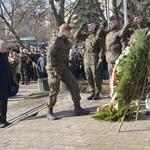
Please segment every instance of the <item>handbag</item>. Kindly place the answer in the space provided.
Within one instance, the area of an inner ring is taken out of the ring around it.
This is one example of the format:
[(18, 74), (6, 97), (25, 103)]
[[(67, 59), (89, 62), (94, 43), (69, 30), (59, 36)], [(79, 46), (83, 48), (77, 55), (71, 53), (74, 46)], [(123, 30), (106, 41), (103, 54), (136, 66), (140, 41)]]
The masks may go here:
[(14, 96), (18, 93), (19, 87), (15, 82), (11, 87), (11, 93), (10, 97)]

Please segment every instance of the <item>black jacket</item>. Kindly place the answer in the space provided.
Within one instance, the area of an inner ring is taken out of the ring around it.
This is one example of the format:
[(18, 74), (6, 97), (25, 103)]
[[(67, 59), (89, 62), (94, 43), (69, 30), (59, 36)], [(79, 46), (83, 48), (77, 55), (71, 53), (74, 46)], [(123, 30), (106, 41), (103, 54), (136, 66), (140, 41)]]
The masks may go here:
[(7, 57), (6, 53), (1, 53), (0, 51), (0, 98), (8, 98), (10, 96), (10, 92), (11, 86), (14, 82), (14, 81), (11, 71), (10, 66), (8, 61), (8, 57)]

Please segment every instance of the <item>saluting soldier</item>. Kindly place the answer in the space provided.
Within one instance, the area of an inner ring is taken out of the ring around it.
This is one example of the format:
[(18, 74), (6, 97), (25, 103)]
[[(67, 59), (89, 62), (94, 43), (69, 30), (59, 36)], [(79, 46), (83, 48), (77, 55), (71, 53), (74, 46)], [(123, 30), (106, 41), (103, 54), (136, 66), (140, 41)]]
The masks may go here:
[(54, 107), (57, 100), (57, 96), (59, 92), (60, 84), (60, 80), (67, 86), (71, 94), (72, 99), (74, 103), (74, 115), (77, 116), (81, 115), (85, 115), (89, 114), (90, 111), (82, 109), (80, 105), (80, 99), (81, 99), (80, 95), (79, 91), (80, 92), (78, 84), (75, 78), (71, 72), (70, 71), (68, 65), (69, 67), (69, 51), (71, 48), (71, 44), (68, 39), (70, 37), (71, 31), (70, 33), (71, 27), (65, 23), (59, 27), (59, 34), (57, 38), (56, 36), (56, 39), (51, 42), (50, 41), (49, 47), (47, 53), (47, 65), (46, 67), (48, 76), (49, 88), (49, 96), (47, 104), (48, 110), (47, 115), (47, 119), (55, 120), (58, 118), (54, 115), (53, 111), (53, 107)]
[[(94, 19), (89, 19), (86, 23), (81, 25), (79, 29), (77, 30), (74, 36), (76, 38), (85, 42), (85, 46), (84, 61), (84, 68), (87, 81), (88, 81), (90, 92), (91, 93), (89, 97), (87, 97), (87, 100), (95, 100), (100, 99), (100, 95), (99, 95), (102, 89), (101, 82), (101, 77), (102, 61), (104, 54), (104, 41), (105, 37), (103, 33), (104, 27), (104, 25), (100, 25), (99, 28)], [(88, 33), (83, 32), (86, 27), (88, 29)]]
[(128, 31), (129, 28), (131, 24), (131, 22), (127, 23), (121, 30), (119, 27), (118, 22), (116, 16), (111, 16), (110, 19), (110, 28), (111, 28), (108, 32), (107, 30), (106, 41), (106, 51), (107, 49), (106, 56), (106, 60), (108, 63), (108, 68), (109, 76), (111, 77), (114, 65), (115, 65), (115, 62), (121, 53), (122, 51), (122, 45), (121, 41), (124, 36), (125, 36)]

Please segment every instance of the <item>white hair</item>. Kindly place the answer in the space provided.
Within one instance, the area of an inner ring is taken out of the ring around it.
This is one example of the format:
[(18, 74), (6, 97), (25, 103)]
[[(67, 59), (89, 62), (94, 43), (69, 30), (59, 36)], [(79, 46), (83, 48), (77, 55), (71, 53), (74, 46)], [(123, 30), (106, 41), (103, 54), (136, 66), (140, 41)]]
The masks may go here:
[(2, 45), (6, 45), (6, 42), (2, 40), (0, 40), (0, 48), (1, 46)]

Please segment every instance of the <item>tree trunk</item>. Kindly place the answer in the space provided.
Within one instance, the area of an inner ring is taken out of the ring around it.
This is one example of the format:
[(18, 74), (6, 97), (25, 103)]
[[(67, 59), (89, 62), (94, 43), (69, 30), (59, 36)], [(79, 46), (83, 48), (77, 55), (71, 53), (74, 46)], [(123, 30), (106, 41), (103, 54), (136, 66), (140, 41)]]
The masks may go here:
[(20, 39), (18, 35), (14, 29), (14, 28), (11, 27), (11, 26), (4, 16), (0, 15), (0, 18), (4, 21), (8, 28), (10, 32), (12, 32), (20, 46), (24, 48), (24, 46)]

